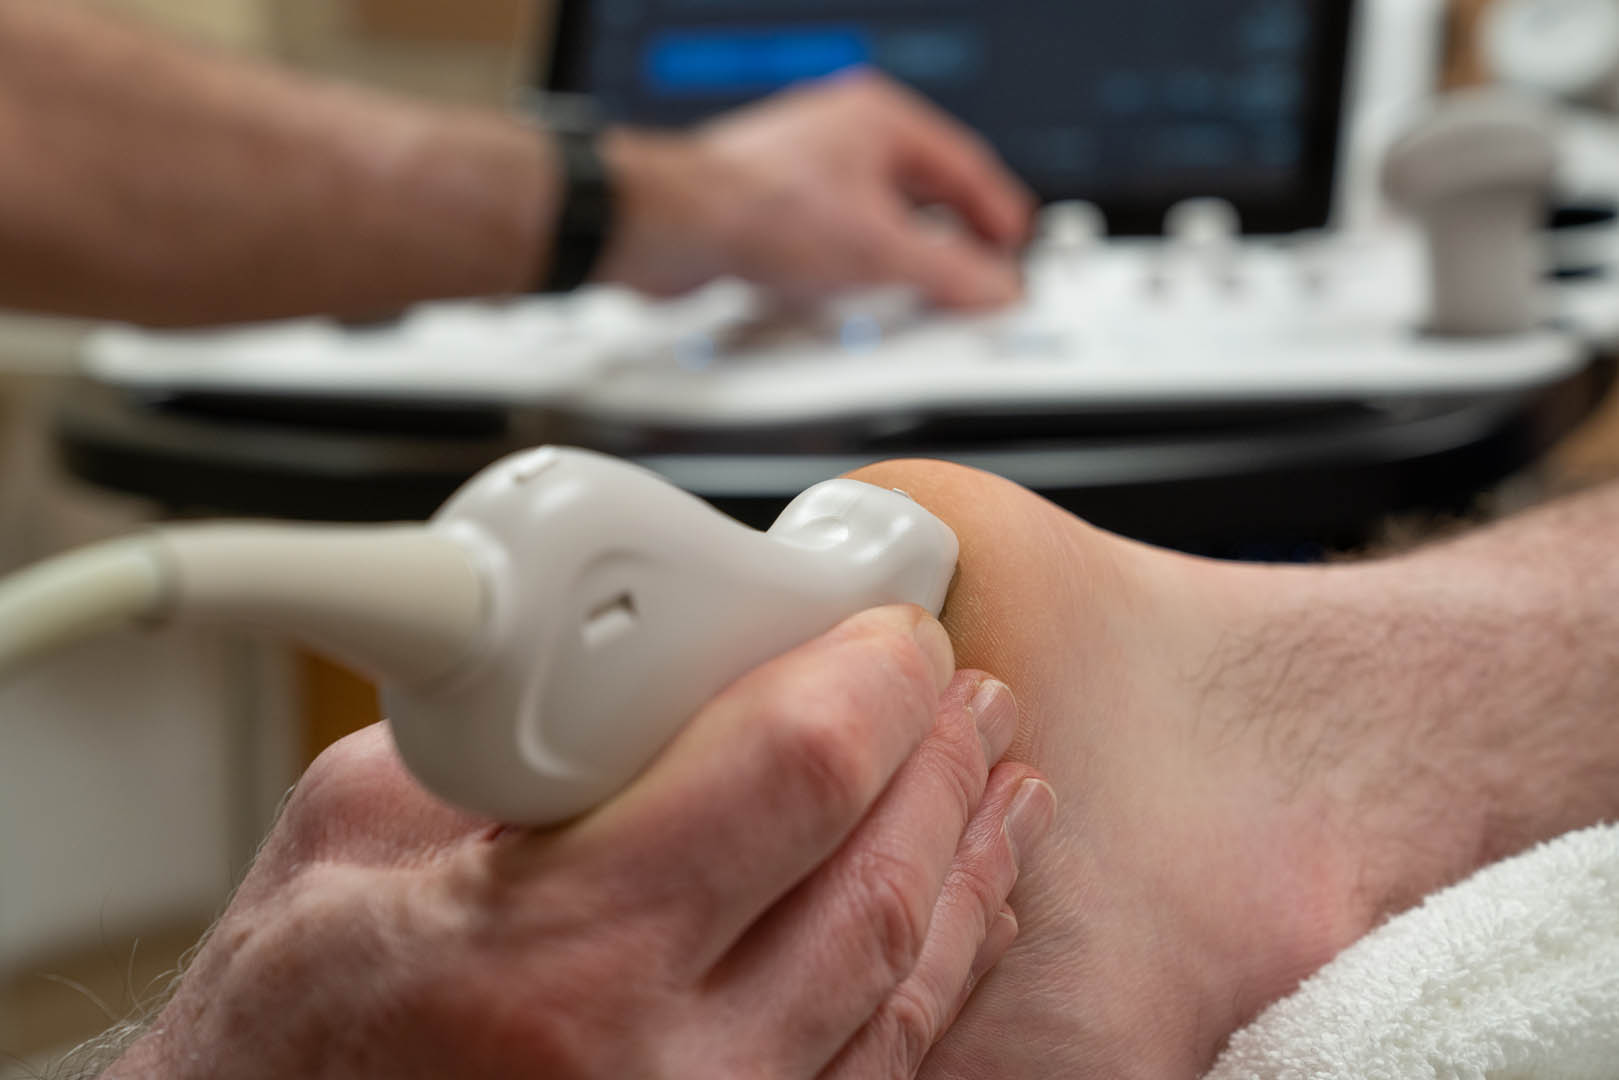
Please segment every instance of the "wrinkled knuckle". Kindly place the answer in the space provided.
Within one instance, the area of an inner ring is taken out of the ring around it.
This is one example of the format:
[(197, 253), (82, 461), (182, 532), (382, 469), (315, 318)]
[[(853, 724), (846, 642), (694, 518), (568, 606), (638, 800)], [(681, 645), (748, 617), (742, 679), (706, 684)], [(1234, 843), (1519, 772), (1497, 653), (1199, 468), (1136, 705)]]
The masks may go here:
[(914, 970), (923, 950), (930, 920), (933, 898), (928, 895), (917, 868), (904, 860), (890, 856), (871, 854), (857, 863), (856, 879), (863, 924), (870, 935), (872, 952), (893, 985), (899, 985)]
[(893, 1080), (911, 1080), (937, 1037), (940, 1025), (935, 1011), (906, 987), (901, 987), (884, 1006), (880, 1019), (882, 1041), (885, 1048), (881, 1076)]
[(782, 725), (779, 752), (787, 776), (792, 777), (806, 799), (829, 817), (841, 822), (858, 820), (875, 797), (880, 785), (877, 767), (868, 741), (841, 718), (818, 710), (794, 717)]
[(976, 910), (983, 916), (985, 927), (998, 915), (1013, 885), (1015, 876), (1011, 871), (1009, 855), (1001, 868), (995, 861), (982, 864), (970, 864), (957, 870), (949, 886), (951, 893), (968, 897)]
[(938, 736), (938, 752), (935, 756), (935, 768), (943, 788), (950, 798), (958, 819), (964, 827), (982, 799), (987, 775), (987, 767), (982, 742), (970, 722)]

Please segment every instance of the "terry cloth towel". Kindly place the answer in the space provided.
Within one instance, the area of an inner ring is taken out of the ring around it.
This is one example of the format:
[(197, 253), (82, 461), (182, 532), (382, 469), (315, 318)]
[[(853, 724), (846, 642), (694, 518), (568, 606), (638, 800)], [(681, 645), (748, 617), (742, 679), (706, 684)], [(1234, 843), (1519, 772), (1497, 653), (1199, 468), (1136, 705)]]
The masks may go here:
[(1234, 1037), (1206, 1080), (1614, 1080), (1619, 1077), (1619, 825), (1576, 832), (1491, 867), (1390, 921), (1346, 951)]

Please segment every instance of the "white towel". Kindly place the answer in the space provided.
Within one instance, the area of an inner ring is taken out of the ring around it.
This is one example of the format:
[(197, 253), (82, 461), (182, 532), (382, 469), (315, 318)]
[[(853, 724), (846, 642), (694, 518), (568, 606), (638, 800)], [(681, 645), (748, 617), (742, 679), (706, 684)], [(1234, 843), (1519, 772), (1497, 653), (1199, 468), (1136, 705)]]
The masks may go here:
[(1619, 1077), (1619, 825), (1577, 832), (1490, 867), (1378, 928), (1233, 1037), (1207, 1080), (1612, 1080)]

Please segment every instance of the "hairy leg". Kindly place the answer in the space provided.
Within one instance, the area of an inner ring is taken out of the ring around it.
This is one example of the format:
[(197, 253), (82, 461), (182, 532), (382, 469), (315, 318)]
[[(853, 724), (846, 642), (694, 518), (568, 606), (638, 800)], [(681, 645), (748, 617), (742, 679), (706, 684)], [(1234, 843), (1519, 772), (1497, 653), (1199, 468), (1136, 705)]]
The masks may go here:
[(1059, 791), (1059, 817), (1037, 866), (1026, 868), (1017, 894), (1021, 939), (929, 1062), (933, 1077), (1194, 1077), (1207, 1067), (1227, 1036), (1382, 919), (1485, 863), (1549, 836), (1619, 811), (1619, 557), (1619, 490), (1552, 510), (1466, 540), (1384, 562), (1312, 568), (1255, 567), (1194, 559), (1122, 540), (1092, 528), (1012, 484), (938, 463), (897, 462), (862, 471), (860, 479), (904, 489), (955, 527), (963, 542), (961, 569), (945, 615), (962, 663), (994, 672), (1013, 685), (1023, 711), (1015, 754), (1042, 767)]

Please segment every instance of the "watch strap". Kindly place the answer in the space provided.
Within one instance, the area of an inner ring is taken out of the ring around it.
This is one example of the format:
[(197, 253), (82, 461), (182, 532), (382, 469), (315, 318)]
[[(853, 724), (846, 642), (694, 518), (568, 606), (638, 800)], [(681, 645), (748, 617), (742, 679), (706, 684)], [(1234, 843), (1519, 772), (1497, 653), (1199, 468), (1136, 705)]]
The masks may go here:
[(549, 265), (539, 276), (539, 292), (565, 292), (574, 290), (587, 281), (598, 263), (612, 228), (615, 208), (615, 193), (610, 172), (599, 150), (599, 131), (558, 131), (551, 134), (559, 161), (562, 180), (561, 204), (552, 241)]

